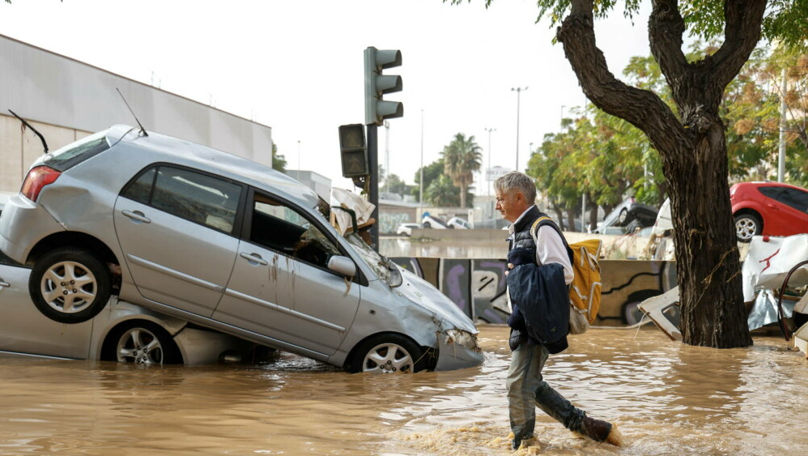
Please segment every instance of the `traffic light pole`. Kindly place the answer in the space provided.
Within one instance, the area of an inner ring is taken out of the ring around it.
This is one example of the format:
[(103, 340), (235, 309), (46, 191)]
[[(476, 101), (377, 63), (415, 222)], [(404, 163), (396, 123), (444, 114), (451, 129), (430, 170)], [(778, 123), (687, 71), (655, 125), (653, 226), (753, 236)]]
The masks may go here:
[(370, 170), (368, 186), (368, 192), (369, 202), (375, 206), (371, 215), (375, 222), (370, 228), (371, 246), (374, 250), (379, 251), (379, 192), (378, 157), (377, 149), (378, 149), (377, 124), (369, 124), (367, 127), (367, 141), (368, 163)]

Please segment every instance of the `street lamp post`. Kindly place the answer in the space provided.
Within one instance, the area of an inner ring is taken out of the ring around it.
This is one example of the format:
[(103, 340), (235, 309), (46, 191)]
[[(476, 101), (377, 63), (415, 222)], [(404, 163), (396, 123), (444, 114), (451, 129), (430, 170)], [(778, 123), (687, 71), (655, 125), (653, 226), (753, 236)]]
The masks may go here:
[(494, 128), (486, 128), (484, 129), (488, 134), (488, 160), (486, 173), (485, 177), (488, 183), (487, 190), (487, 196), (491, 196), (491, 182), (489, 174), (491, 170), (491, 133), (497, 130)]
[(515, 170), (519, 172), (519, 140), (520, 118), (520, 95), (522, 91), (525, 91), (529, 88), (527, 87), (521, 87), (511, 88), (511, 91), (515, 91), (517, 94), (517, 108), (516, 131), (516, 163)]
[[(423, 206), (423, 192), (424, 182), (423, 169), (424, 165), (423, 160), (423, 155), (424, 147), (423, 149), (424, 133), (424, 111), (425, 110), (421, 109), (421, 127), (420, 150), (420, 161), (421, 161), (419, 182), (420, 186), (419, 191), (419, 213), (420, 211), (420, 207)], [(421, 216), (420, 212), (417, 216), (418, 220)]]

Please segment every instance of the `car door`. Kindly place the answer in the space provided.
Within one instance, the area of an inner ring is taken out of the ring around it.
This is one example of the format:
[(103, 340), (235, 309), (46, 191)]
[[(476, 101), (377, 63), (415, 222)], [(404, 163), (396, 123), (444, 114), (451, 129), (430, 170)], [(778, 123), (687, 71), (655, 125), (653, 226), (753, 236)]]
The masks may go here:
[(56, 322), (46, 317), (33, 305), (28, 290), (28, 278), (31, 270), (18, 265), (14, 265), (0, 252), (0, 351), (72, 358), (86, 358), (88, 354), (92, 327), (92, 320), (81, 323), (67, 325)]
[(244, 188), (241, 184), (214, 175), (172, 165), (160, 164), (144, 170), (123, 189), (115, 204), (114, 221), (119, 243), (136, 288), (144, 298), (209, 318), (218, 303), (232, 271), (239, 242), (238, 237), (237, 214)]
[(808, 232), (808, 191), (794, 188), (784, 188), (780, 200), (784, 204), (790, 207), (789, 213), (793, 220), (791, 224), (789, 234), (796, 234)]
[(327, 356), (333, 354), (342, 341), (354, 318), (360, 299), (359, 286), (327, 268), (328, 259), (333, 255), (343, 255), (334, 239), (328, 236), (321, 223), (305, 211), (269, 194), (254, 192), (249, 200), (244, 236), (240, 243), (233, 273), (222, 300), (214, 314), (214, 319), (262, 334), (317, 354)]
[(764, 222), (764, 230), (766, 234), (777, 236), (786, 236), (808, 231), (806, 224), (808, 219), (808, 214), (806, 214), (803, 201), (807, 198), (798, 190), (780, 186), (761, 186), (759, 191), (769, 198), (765, 200), (766, 211), (767, 211)]

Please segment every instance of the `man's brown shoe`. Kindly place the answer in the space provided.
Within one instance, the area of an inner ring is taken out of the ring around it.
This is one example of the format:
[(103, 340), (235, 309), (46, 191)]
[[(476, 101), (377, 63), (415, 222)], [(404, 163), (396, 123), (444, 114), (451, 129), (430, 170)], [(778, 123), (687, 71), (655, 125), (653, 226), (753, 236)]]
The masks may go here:
[(605, 421), (584, 416), (579, 433), (596, 441), (601, 442), (606, 442), (616, 446), (621, 446), (622, 442), (622, 438), (615, 425)]

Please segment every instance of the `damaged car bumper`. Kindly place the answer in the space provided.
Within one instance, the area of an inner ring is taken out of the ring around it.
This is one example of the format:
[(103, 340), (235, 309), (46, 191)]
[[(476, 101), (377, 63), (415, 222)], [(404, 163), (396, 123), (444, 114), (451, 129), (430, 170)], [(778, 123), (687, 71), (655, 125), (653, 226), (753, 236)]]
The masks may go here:
[(438, 359), (435, 367), (435, 371), (460, 369), (470, 367), (479, 366), (483, 361), (483, 354), (477, 343), (477, 335), (457, 328), (437, 333), (438, 347)]

